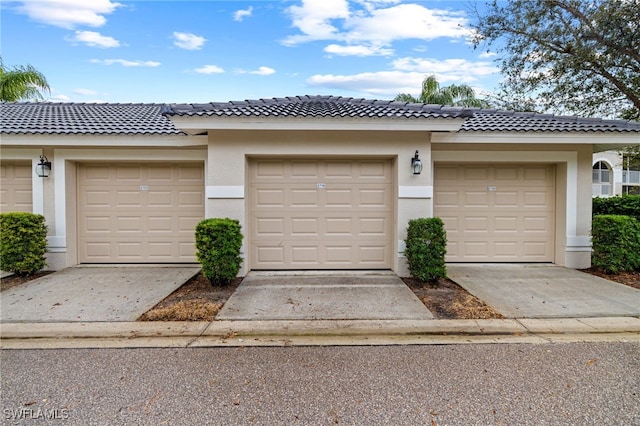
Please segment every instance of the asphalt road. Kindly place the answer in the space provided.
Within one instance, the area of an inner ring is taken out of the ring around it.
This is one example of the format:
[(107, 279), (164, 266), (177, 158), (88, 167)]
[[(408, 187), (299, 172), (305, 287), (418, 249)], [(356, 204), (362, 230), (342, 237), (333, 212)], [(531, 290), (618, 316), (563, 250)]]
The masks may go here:
[(380, 347), (320, 347), (60, 350), (4, 350), (0, 353), (2, 380), (2, 424), (127, 425), (329, 425), (333, 424), (384, 425), (640, 425), (640, 345), (631, 343), (584, 343), (579, 344), (406, 346)]

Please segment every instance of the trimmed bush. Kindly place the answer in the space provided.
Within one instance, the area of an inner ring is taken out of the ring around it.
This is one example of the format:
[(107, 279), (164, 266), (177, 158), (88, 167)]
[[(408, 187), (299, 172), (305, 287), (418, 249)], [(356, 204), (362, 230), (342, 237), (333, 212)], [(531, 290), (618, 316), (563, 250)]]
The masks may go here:
[(633, 217), (638, 220), (640, 220), (640, 195), (625, 195), (623, 196), (618, 196), (603, 198), (597, 197), (592, 199), (592, 212), (593, 216), (602, 215), (624, 215)]
[(202, 275), (215, 284), (227, 284), (237, 276), (242, 260), (240, 253), (242, 241), (241, 227), (238, 220), (226, 218), (212, 218), (201, 221), (196, 227), (196, 256), (202, 267)]
[(406, 247), (404, 253), (407, 259), (409, 270), (412, 277), (424, 281), (436, 281), (437, 279), (446, 277), (446, 270), (445, 259), (447, 239), (443, 221), (439, 218), (420, 218), (409, 221), (405, 243)]
[(12, 272), (20, 276), (30, 275), (39, 271), (47, 265), (45, 257), (47, 250), (47, 229), (44, 216), (37, 214), (21, 212), (0, 213), (0, 270)]
[(596, 267), (609, 274), (636, 270), (640, 269), (640, 221), (628, 216), (616, 215), (598, 215), (593, 218), (592, 227), (592, 241), (593, 245), (592, 266)]

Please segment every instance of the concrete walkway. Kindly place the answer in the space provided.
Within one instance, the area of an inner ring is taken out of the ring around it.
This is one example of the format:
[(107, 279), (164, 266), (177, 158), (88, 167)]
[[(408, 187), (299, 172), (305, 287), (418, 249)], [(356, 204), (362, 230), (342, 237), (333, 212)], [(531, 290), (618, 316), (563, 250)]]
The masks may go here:
[(294, 275), (290, 272), (285, 274), (250, 272), (226, 303), (216, 318), (220, 320), (401, 320), (418, 320), (433, 319), (432, 315), (423, 304), (398, 276), (390, 272), (377, 272), (364, 272), (350, 273), (346, 272), (324, 273), (313, 272)]
[(1, 323), (18, 322), (104, 322), (133, 321), (199, 272), (200, 268), (191, 266), (124, 266), (120, 267), (74, 267), (65, 269), (2, 292), (0, 303), (1, 308), (0, 315)]
[(569, 318), (592, 317), (630, 316), (640, 315), (640, 290), (591, 275), (580, 271), (547, 264), (448, 264), (447, 269), (449, 278), (508, 318)]

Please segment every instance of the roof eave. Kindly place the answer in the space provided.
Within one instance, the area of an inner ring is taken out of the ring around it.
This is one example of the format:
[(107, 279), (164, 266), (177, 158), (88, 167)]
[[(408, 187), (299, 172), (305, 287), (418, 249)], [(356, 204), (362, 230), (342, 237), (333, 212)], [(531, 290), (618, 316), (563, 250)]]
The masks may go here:
[(201, 134), (210, 130), (297, 130), (310, 131), (314, 130), (321, 131), (362, 131), (366, 130), (379, 131), (418, 131), (457, 132), (464, 123), (465, 118), (423, 118), (401, 119), (369, 118), (280, 118), (266, 117), (233, 117), (185, 116), (169, 116), (177, 128), (189, 134)]
[(601, 149), (615, 149), (620, 146), (634, 145), (640, 143), (640, 134), (636, 132), (604, 131), (528, 131), (524, 132), (508, 131), (465, 131), (456, 133), (437, 133), (432, 135), (432, 142), (437, 143), (482, 143), (505, 144), (517, 143), (530, 144), (575, 144), (592, 145)]

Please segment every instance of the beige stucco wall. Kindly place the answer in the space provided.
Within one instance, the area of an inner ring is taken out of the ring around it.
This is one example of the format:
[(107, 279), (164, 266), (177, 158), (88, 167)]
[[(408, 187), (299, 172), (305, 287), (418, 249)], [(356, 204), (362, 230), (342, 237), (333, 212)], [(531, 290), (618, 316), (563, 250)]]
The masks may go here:
[[(430, 161), (429, 134), (424, 132), (342, 131), (216, 131), (210, 133), (209, 141), (206, 213), (208, 217), (230, 217), (240, 220), (244, 230), (247, 222), (245, 187), (248, 159), (255, 156), (284, 157), (354, 157), (363, 158), (374, 156), (390, 158), (396, 161), (394, 183), (398, 200), (395, 213), (395, 233), (393, 240), (396, 252), (403, 250), (402, 244), (408, 219), (429, 216), (432, 210), (431, 195), (432, 175), (429, 169)], [(425, 167), (421, 175), (413, 175), (410, 170), (411, 159), (417, 149)], [(392, 269), (401, 271), (397, 255)], [(242, 276), (247, 272), (243, 263)]]

